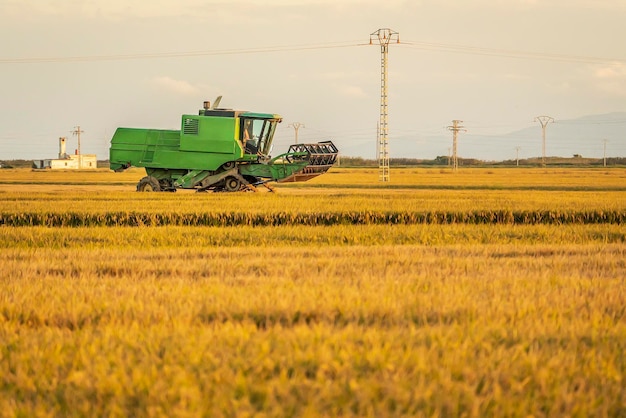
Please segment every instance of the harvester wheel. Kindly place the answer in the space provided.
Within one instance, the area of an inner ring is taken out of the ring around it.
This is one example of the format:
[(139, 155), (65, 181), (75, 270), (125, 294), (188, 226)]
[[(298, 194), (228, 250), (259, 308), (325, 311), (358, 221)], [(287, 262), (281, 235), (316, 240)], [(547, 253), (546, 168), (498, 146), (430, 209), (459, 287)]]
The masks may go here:
[(223, 171), (227, 171), (232, 169), (235, 168), (236, 164), (234, 161), (230, 161), (225, 163), (221, 166), (221, 167)]
[(159, 182), (155, 177), (151, 176), (146, 176), (139, 181), (137, 185), (137, 192), (157, 192), (161, 191), (161, 188)]
[(241, 181), (234, 177), (230, 176), (225, 179), (225, 190), (229, 192), (233, 192), (238, 191), (241, 189), (242, 185)]
[(169, 178), (161, 178), (163, 179), (159, 179), (159, 184), (161, 192), (162, 191), (172, 192), (176, 192), (176, 188), (173, 185), (173, 181)]

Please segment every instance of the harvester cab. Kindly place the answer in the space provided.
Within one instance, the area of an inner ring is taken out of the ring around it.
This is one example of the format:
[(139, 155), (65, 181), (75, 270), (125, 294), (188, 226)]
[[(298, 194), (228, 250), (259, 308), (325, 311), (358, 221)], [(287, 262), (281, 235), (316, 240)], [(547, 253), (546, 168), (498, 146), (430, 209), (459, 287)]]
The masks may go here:
[(296, 144), (291, 146), (287, 153), (271, 158), (272, 143), (277, 126), (283, 119), (278, 115), (217, 108), (221, 95), (211, 107), (207, 101), (197, 115), (181, 115), (181, 130), (167, 130), (118, 128), (111, 141), (110, 154), (111, 169), (121, 171), (131, 167), (145, 167), (147, 175), (138, 182), (137, 191), (174, 191), (180, 188), (187, 189), (222, 191), (254, 190), (256, 186), (270, 182), (305, 181), (324, 173), (335, 163), (339, 151), (331, 141), (309, 144)]
[(272, 141), (277, 124), (282, 120), (257, 119), (251, 116), (241, 117), (240, 140), (243, 146), (245, 154), (257, 155), (260, 157), (269, 158), (271, 150)]

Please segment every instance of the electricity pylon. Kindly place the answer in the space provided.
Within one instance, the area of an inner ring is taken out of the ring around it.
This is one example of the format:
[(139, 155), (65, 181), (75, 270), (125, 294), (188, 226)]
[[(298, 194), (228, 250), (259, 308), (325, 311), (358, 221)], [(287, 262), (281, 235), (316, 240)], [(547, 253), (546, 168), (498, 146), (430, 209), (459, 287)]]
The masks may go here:
[(554, 122), (554, 118), (553, 118), (549, 116), (539, 116), (535, 118), (535, 121), (539, 121), (541, 125), (542, 129), (542, 167), (546, 167), (546, 130), (547, 126), (550, 122)]
[(385, 182), (389, 182), (389, 155), (388, 132), (388, 105), (387, 101), (388, 93), (388, 52), (389, 44), (392, 40), (399, 44), (399, 33), (387, 28), (384, 28), (370, 34), (370, 45), (375, 41), (381, 45), (381, 97), (379, 126), (377, 138), (377, 151), (379, 163), (379, 180)]
[(298, 132), (300, 128), (305, 128), (305, 125), (299, 122), (295, 122), (293, 123), (288, 125), (288, 127), (293, 127), (295, 131), (295, 143), (298, 144)]
[(461, 131), (467, 132), (466, 131), (463, 126), (459, 126), (462, 121), (458, 120), (453, 120), (453, 125), (446, 127), (453, 132), (453, 154), (452, 159), (453, 167), (453, 171), (456, 172), (458, 168), (457, 142), (458, 132)]

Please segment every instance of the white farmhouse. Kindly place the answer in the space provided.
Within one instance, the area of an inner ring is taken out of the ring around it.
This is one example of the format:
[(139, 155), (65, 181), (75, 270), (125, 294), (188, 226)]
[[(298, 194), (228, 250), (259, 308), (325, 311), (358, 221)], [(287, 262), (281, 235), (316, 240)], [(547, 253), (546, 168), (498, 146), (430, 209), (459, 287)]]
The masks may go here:
[(62, 136), (59, 140), (59, 152), (58, 159), (53, 159), (33, 160), (33, 168), (40, 169), (97, 169), (97, 158), (96, 154), (78, 154), (78, 152), (72, 155), (68, 155), (66, 152), (66, 138)]

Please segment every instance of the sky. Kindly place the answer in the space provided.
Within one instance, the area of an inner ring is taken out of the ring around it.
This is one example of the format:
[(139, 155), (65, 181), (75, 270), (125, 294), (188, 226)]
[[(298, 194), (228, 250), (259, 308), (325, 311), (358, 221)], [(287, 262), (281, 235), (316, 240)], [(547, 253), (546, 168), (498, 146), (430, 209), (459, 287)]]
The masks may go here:
[[(285, 151), (296, 135), (292, 124), (300, 122), (299, 143), (332, 139), (344, 155), (374, 158), (381, 97), (381, 46), (369, 44), (371, 33), (386, 27), (398, 32), (400, 42), (389, 45), (388, 80), (390, 157), (427, 158), (448, 154), (452, 135), (447, 129), (454, 119), (462, 120), (466, 130), (458, 149), (463, 157), (464, 144), (479, 136), (482, 142), (471, 148), (471, 157), (487, 160), (514, 153), (511, 146), (483, 139), (535, 127), (536, 137), (524, 137), (516, 143), (526, 157), (541, 155), (541, 126), (533, 120), (540, 115), (552, 116), (556, 123), (596, 114), (626, 112), (626, 0), (333, 0), (52, 0), (0, 0), (0, 160), (56, 158), (59, 137), (67, 136), (69, 150), (77, 147), (73, 130), (80, 125), (82, 153), (96, 153), (99, 159), (107, 159), (110, 139), (117, 127), (179, 129), (181, 114), (196, 114), (203, 101), (223, 96), (220, 107), (279, 114), (284, 118), (275, 138), (275, 153)], [(626, 156), (626, 131), (624, 136), (590, 138), (594, 145), (587, 154), (602, 156), (601, 140), (609, 140), (608, 155)]]

